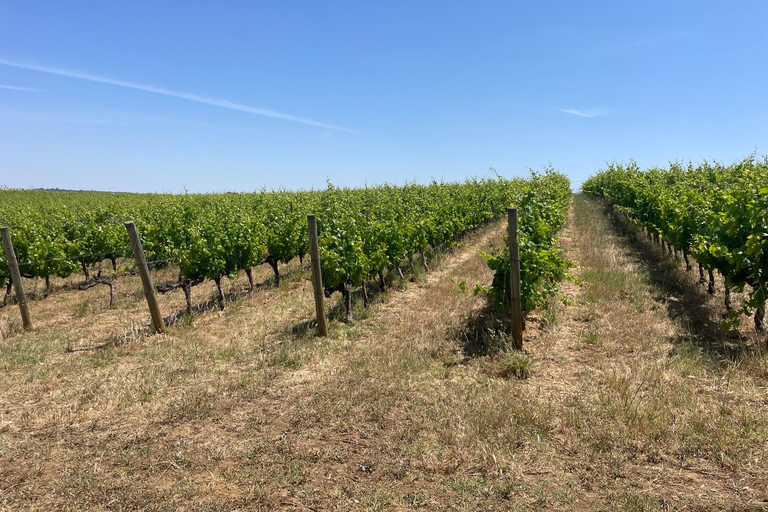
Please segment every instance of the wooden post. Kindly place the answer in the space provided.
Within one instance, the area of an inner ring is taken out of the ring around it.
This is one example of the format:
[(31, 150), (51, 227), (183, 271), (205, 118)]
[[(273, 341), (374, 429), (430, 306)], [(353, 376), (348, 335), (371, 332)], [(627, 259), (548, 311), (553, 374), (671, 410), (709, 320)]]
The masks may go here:
[(17, 300), (22, 318), (23, 328), (30, 331), (33, 327), (26, 298), (23, 290), (23, 286), (17, 260), (12, 243), (9, 226), (0, 228), (0, 230), (6, 258), (10, 272), (11, 281), (16, 291)]
[(518, 228), (517, 207), (511, 207), (507, 209), (508, 215), (508, 229), (510, 264), (510, 296), (512, 323), (512, 334), (515, 347), (521, 351), (523, 344), (523, 322), (521, 296), (520, 269), (519, 249), (517, 237)]
[(307, 216), (308, 223), (310, 256), (311, 256), (311, 270), (315, 301), (318, 330), (318, 335), (325, 337), (328, 335), (327, 326), (324, 308), (324, 294), (323, 290), (317, 230), (316, 217), (313, 213)]
[(158, 333), (164, 333), (165, 327), (159, 308), (155, 294), (153, 284), (139, 236), (136, 229), (135, 225), (132, 221), (124, 223), (127, 229), (138, 270), (142, 281), (143, 287), (155, 330)]

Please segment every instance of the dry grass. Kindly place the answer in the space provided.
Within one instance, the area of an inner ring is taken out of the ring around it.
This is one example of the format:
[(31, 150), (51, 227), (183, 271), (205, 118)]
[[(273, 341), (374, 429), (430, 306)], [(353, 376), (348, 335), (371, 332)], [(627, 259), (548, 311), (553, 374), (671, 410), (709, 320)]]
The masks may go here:
[[(97, 298), (98, 288), (86, 292), (62, 291), (32, 306), (41, 327), (31, 333), (14, 332), (0, 347), (0, 506), (6, 509), (69, 510), (543, 510), (763, 510), (767, 503), (768, 401), (765, 390), (764, 357), (752, 353), (729, 359), (710, 355), (685, 300), (672, 312), (667, 291), (645, 268), (644, 254), (618, 237), (598, 206), (578, 196), (562, 240), (570, 258), (581, 266), (564, 290), (570, 306), (558, 301), (528, 323), (526, 353), (473, 352), (469, 334), (488, 332), (486, 339), (503, 346), (503, 335), (495, 334), (483, 299), (459, 288), (459, 281), (488, 283), (492, 276), (477, 250), (499, 241), (505, 226), (490, 225), (409, 282), (397, 283), (388, 294), (377, 296), (368, 313), (357, 305), (354, 324), (331, 323), (331, 337), (323, 340), (311, 336), (312, 296), (300, 269), (277, 290), (262, 286), (252, 297), (243, 294), (245, 278), (229, 283), (239, 298), (223, 313), (206, 309), (174, 325), (165, 336), (147, 336), (146, 314), (136, 289), (121, 296), (122, 304), (108, 311)], [(164, 311), (183, 310), (183, 294), (165, 299)], [(206, 302), (214, 291), (197, 288), (196, 297)], [(90, 308), (78, 317), (77, 311), (86, 300)], [(0, 310), (7, 323), (14, 313)], [(335, 296), (328, 309), (339, 310)]]

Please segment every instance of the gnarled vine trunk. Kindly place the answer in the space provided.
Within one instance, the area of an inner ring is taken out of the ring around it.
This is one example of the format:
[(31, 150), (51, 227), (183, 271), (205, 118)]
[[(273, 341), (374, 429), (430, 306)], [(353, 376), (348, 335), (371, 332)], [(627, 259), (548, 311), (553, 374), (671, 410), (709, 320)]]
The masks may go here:
[(221, 276), (217, 276), (214, 280), (217, 289), (219, 302), (219, 309), (223, 311), (225, 307), (225, 298), (222, 290), (221, 283)]
[(9, 302), (11, 296), (12, 288), (12, 281), (11, 283), (10, 279), (6, 285), (6, 292), (3, 301), (3, 306), (7, 305)]
[(254, 284), (253, 280), (252, 269), (248, 267), (245, 271), (249, 284), (249, 293), (252, 293), (254, 290)]
[(270, 259), (267, 261), (273, 270), (275, 278), (275, 287), (279, 287), (280, 283), (280, 277), (278, 265), (278, 261)]
[(351, 294), (352, 296), (350, 283), (346, 282), (341, 285), (341, 291), (345, 308), (345, 315), (344, 322), (349, 323), (353, 321), (352, 307)]
[(182, 287), (185, 297), (187, 314), (192, 315), (191, 298), (191, 282), (188, 280), (183, 282)]
[(85, 282), (79, 286), (79, 290), (86, 290), (98, 285), (104, 285), (109, 287), (109, 307), (112, 308), (114, 301), (114, 283), (109, 280), (101, 278), (99, 274), (90, 281)]

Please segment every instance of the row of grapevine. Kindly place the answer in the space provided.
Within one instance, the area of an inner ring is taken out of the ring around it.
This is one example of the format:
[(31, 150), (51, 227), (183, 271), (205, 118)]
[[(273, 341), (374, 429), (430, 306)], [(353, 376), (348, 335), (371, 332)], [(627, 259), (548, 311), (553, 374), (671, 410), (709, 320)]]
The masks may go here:
[(654, 234), (682, 252), (687, 262), (689, 255), (711, 272), (718, 271), (725, 277), (726, 287), (743, 291), (748, 287), (749, 299), (742, 310), (733, 312), (733, 316), (754, 313), (756, 330), (764, 330), (765, 303), (768, 298), (768, 161), (752, 157), (729, 166), (707, 163), (698, 166), (673, 164), (666, 169), (655, 168), (642, 172), (634, 162), (626, 165), (613, 164), (583, 183), (583, 191), (601, 196), (624, 211)]
[[(351, 189), (328, 186), (327, 190), (213, 194), (116, 194), (89, 192), (30, 191), (0, 191), (0, 225), (10, 225), (22, 274), (29, 278), (67, 277), (82, 270), (88, 283), (94, 266), (108, 259), (116, 270), (118, 259), (132, 254), (123, 222), (133, 220), (137, 225), (147, 257), (156, 265), (173, 265), (179, 269), (179, 280), (164, 289), (184, 288), (189, 309), (189, 291), (193, 285), (209, 278), (217, 283), (223, 307), (220, 280), (244, 270), (250, 278), (252, 266), (269, 263), (279, 283), (278, 263), (304, 256), (308, 250), (306, 214), (317, 213), (323, 276), (327, 294), (340, 290), (347, 306), (347, 319), (351, 319), (350, 293), (376, 276), (383, 286), (383, 274), (399, 270), (402, 263), (420, 253), (426, 264), (426, 252), (452, 243), (461, 235), (500, 215), (508, 205), (528, 202), (535, 211), (537, 198), (547, 192), (541, 177), (529, 179), (474, 179), (461, 183), (431, 183), (427, 185), (381, 186)], [(532, 214), (521, 226), (534, 232), (550, 220)], [(8, 264), (0, 254), (0, 284), (8, 281)], [(546, 176), (561, 176), (551, 172)]]
[(334, 291), (340, 291), (344, 298), (347, 320), (351, 320), (351, 291), (356, 287), (363, 285), (370, 276), (382, 275), (383, 271), (395, 271), (403, 261), (420, 254), (425, 261), (424, 255), (427, 250), (451, 245), (460, 235), (498, 217), (528, 184), (522, 180), (472, 180), (462, 184), (443, 184), (433, 183), (427, 186), (411, 185), (403, 187), (380, 187), (350, 191), (330, 188), (322, 197), (317, 209), (319, 237), (323, 279), (327, 295)]
[[(557, 235), (564, 223), (570, 206), (572, 192), (569, 180), (563, 175), (550, 170), (542, 174), (534, 174), (529, 181), (526, 189), (516, 201), (519, 222), (518, 241), (520, 261), (522, 312), (529, 312), (538, 307), (546, 307), (549, 299), (558, 291), (560, 282), (565, 276), (570, 265), (557, 245)], [(494, 277), (490, 288), (477, 288), (478, 292), (488, 293), (499, 308), (507, 308), (510, 302), (509, 255), (509, 244), (505, 237), (504, 249), (496, 248), (485, 256), (489, 267), (495, 271)]]

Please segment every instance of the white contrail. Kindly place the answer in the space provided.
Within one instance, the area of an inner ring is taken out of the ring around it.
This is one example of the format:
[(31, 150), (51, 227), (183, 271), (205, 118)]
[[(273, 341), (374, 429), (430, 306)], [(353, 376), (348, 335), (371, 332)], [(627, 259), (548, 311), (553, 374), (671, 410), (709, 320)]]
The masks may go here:
[(590, 118), (606, 116), (606, 112), (599, 110), (589, 110), (567, 109), (560, 109), (561, 112), (581, 117), (585, 117)]
[(79, 71), (57, 68), (30, 63), (23, 63), (0, 58), (0, 65), (8, 66), (35, 71), (94, 82), (107, 84), (144, 91), (187, 100), (233, 110), (284, 120), (335, 130), (356, 133), (356, 131), (275, 111), (235, 103), (225, 100), (203, 96), (191, 93), (172, 91), (164, 88), (136, 83), (124, 80), (110, 78)]
[(39, 89), (27, 87), (19, 86), (6, 85), (0, 84), (0, 89), (5, 89), (21, 91), (34, 92), (38, 92), (41, 90)]

